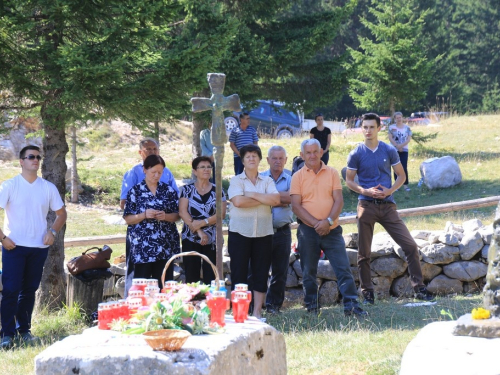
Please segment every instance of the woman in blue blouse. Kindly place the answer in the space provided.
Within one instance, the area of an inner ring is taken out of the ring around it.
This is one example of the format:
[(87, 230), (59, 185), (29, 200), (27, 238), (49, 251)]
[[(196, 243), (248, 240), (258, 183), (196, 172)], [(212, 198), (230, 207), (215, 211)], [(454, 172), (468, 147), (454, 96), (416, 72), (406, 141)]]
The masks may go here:
[[(157, 278), (160, 286), (162, 272), (168, 260), (173, 255), (180, 252), (180, 239), (175, 223), (179, 219), (178, 208), (178, 195), (169, 185), (159, 181), (165, 167), (165, 163), (162, 157), (157, 155), (150, 155), (144, 161), (143, 167), (145, 174), (145, 179), (131, 189), (128, 194), (124, 214), (124, 218), (129, 227), (129, 239), (131, 246), (130, 255), (134, 264), (134, 278)], [(167, 269), (166, 280), (173, 280), (173, 264)]]

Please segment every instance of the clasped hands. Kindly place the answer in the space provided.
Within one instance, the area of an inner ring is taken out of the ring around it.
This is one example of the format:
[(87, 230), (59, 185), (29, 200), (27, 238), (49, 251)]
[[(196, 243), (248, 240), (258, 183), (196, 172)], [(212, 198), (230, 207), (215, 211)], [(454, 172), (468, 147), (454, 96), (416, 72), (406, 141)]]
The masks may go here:
[(164, 221), (166, 213), (164, 211), (152, 209), (146, 209), (145, 214), (146, 219), (155, 219), (160, 221)]
[(380, 184), (376, 186), (368, 189), (363, 193), (363, 195), (370, 196), (375, 199), (383, 199), (392, 194), (389, 188), (386, 187)]

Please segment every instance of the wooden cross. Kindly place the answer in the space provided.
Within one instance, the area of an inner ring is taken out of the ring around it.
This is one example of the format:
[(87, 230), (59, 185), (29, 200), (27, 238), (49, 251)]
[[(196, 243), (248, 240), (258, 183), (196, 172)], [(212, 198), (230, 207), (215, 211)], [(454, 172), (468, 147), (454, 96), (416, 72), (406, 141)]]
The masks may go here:
[(212, 94), (211, 98), (201, 98), (197, 97), (191, 98), (192, 110), (194, 113), (211, 110), (212, 114), (211, 141), (213, 145), (215, 164), (216, 202), (216, 265), (219, 277), (223, 279), (223, 253), (222, 248), (223, 244), (222, 223), (222, 170), (224, 154), (224, 147), (227, 141), (226, 129), (225, 128), (223, 111), (241, 111), (239, 96), (236, 94), (226, 97), (222, 96), (225, 84), (225, 74), (221, 73), (208, 73), (207, 77)]

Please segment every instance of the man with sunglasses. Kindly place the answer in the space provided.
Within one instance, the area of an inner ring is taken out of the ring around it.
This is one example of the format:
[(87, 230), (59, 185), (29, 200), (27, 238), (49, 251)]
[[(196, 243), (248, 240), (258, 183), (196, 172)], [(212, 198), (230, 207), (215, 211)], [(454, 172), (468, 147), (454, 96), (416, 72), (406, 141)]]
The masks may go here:
[[(58, 231), (62, 228), (66, 221), (67, 215), (61, 195), (54, 184), (37, 176), (41, 160), (40, 149), (36, 146), (30, 145), (23, 148), (20, 153), (21, 174), (2, 183), (0, 187), (0, 205), (5, 211), (4, 229), (0, 231), (0, 241), (2, 245), (2, 255), (3, 271), (2, 275), (3, 289), (3, 297), (1, 307), (1, 348), (8, 349), (14, 345), (14, 336), (18, 335), (26, 343), (34, 342), (36, 338), (30, 334), (31, 324), (31, 318), (35, 300), (35, 293), (40, 284), (44, 264), (48, 254), (48, 247), (53, 244)], [(47, 228), (47, 216), (49, 209), (55, 212), (56, 218), (51, 227)]]

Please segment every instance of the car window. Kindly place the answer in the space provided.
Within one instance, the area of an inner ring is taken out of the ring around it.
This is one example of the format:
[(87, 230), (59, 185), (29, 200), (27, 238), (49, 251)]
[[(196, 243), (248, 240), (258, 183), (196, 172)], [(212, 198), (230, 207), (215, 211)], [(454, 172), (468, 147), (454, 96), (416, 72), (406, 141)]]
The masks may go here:
[(294, 121), (298, 121), (299, 118), (298, 117), (297, 113), (291, 112), (279, 107), (275, 107), (277, 108), (273, 108), (273, 115), (279, 117), (286, 119), (290, 119)]
[(257, 115), (263, 116), (264, 115), (270, 115), (270, 108), (267, 106), (262, 106), (262, 105), (251, 112)]

